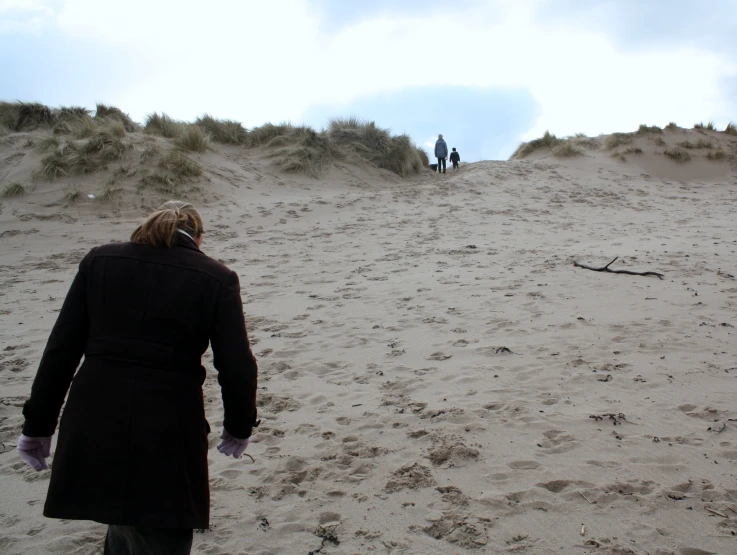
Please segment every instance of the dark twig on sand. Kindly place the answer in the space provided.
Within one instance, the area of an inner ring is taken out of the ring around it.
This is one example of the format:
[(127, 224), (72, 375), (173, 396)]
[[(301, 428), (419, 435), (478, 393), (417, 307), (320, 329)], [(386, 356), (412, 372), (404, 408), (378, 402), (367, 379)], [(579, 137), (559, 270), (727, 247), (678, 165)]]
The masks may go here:
[(594, 414), (588, 417), (597, 421), (602, 421), (605, 417), (613, 421), (613, 425), (621, 425), (621, 421), (627, 421), (625, 415), (622, 413), (605, 413), (600, 415)]
[(594, 271), (601, 272), (617, 273), (622, 274), (645, 276), (653, 275), (657, 277), (662, 280), (664, 279), (664, 275), (660, 273), (650, 271), (646, 272), (637, 272), (626, 270), (613, 270), (608, 267), (620, 257), (617, 257), (605, 266), (600, 268), (596, 268), (573, 261), (574, 266)]
[(308, 555), (316, 555), (322, 553), (322, 550), (327, 542), (331, 543), (334, 545), (338, 545), (341, 543), (334, 532), (340, 524), (330, 526), (325, 527), (321, 526), (318, 526), (314, 533), (322, 540), (321, 546), (317, 549), (308, 553)]

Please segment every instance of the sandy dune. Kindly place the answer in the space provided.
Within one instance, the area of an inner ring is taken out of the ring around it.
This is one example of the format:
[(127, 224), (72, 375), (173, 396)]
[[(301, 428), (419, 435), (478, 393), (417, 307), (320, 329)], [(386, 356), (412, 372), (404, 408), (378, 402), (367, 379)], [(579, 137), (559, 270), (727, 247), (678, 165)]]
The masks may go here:
[[(687, 555), (737, 553), (737, 353), (735, 345), (737, 318), (737, 175), (733, 161), (697, 159), (680, 165), (650, 150), (621, 162), (593, 140), (582, 156), (561, 159), (541, 150), (523, 161), (474, 163), (443, 176), (430, 173), (404, 180), (378, 169), (340, 164), (322, 181), (280, 173), (259, 151), (219, 145), (205, 155), (191, 155), (206, 171), (191, 199), (201, 208), (208, 229), (203, 250), (239, 271), (250, 333), (261, 369), (261, 424), (245, 459), (234, 461), (211, 451), (212, 528), (196, 535), (193, 553), (212, 555), (513, 553), (526, 554)], [(135, 190), (136, 161), (125, 165), (122, 197), (113, 204), (85, 199), (68, 208), (60, 203), (66, 187), (76, 184), (83, 195), (99, 193), (106, 173), (39, 183), (31, 194), (3, 201), (0, 217), (0, 442), (0, 552), (10, 554), (101, 554), (102, 524), (45, 520), (40, 514), (49, 476), (24, 467), (13, 450), (22, 424), (21, 408), (53, 322), (82, 255), (95, 244), (126, 239), (144, 212), (163, 197)], [(0, 148), (0, 183), (29, 179), (41, 156), (25, 144), (36, 134), (11, 135)], [(591, 272), (572, 266), (572, 261), (601, 266), (617, 256), (612, 268), (663, 272), (665, 279)], [(223, 423), (214, 370), (206, 383), (207, 412), (214, 431)], [(689, 130), (719, 142), (733, 156), (737, 138)], [(686, 130), (665, 138), (682, 142)]]

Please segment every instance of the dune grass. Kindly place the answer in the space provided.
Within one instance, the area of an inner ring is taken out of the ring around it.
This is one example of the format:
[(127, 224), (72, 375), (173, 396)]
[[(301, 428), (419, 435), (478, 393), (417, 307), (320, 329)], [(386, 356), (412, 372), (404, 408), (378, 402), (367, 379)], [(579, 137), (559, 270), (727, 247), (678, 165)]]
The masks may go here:
[(511, 159), (524, 159), (536, 150), (545, 148), (547, 149), (551, 149), (561, 143), (563, 140), (558, 138), (553, 134), (546, 130), (544, 134), (541, 138), (535, 139), (525, 143), (521, 143), (511, 157)]
[(173, 119), (163, 112), (161, 115), (155, 112), (146, 117), (144, 124), (144, 132), (154, 135), (161, 136), (167, 138), (175, 138), (185, 131), (188, 124), (184, 122)]
[[(193, 124), (175, 120), (163, 113), (154, 112), (147, 117), (143, 129), (146, 133), (172, 139), (179, 149), (204, 153), (212, 142), (263, 148), (286, 170), (318, 177), (338, 160), (350, 157), (393, 172), (405, 177), (429, 166), (428, 154), (420, 147), (413, 144), (407, 135), (392, 135), (389, 130), (378, 127), (374, 122), (351, 117), (331, 120), (327, 128), (321, 131), (289, 123), (275, 124), (268, 123), (250, 130), (245, 129), (240, 122), (215, 118), (207, 113), (200, 117)], [(50, 179), (74, 173), (88, 173), (105, 166), (105, 162), (121, 158), (131, 146), (115, 140), (142, 129), (126, 113), (114, 106), (98, 103), (94, 113), (82, 106), (64, 106), (53, 110), (39, 103), (0, 102), (0, 135), (45, 126), (51, 129), (54, 135), (69, 135), (77, 141), (61, 145), (58, 140), (44, 138), (38, 149), (48, 154), (42, 161), (41, 174)], [(145, 150), (141, 157), (144, 162), (158, 155), (153, 147)], [(553, 135), (553, 140), (543, 146), (551, 147), (559, 144)], [(533, 141), (529, 148), (541, 143)]]
[(605, 149), (609, 150), (618, 147), (618, 146), (632, 143), (634, 138), (633, 134), (629, 133), (613, 133), (605, 138), (604, 145)]
[(665, 128), (666, 130), (673, 131), (677, 129), (678, 129), (678, 125), (674, 122), (670, 122)]
[(77, 149), (65, 158), (65, 168), (69, 174), (86, 175), (93, 173), (100, 169), (102, 166), (101, 162), (89, 152), (85, 149)]
[(145, 146), (142, 152), (141, 157), (141, 161), (146, 164), (156, 158), (160, 157), (161, 153), (160, 149), (156, 143), (150, 143)]
[(559, 157), (568, 157), (575, 156), (583, 154), (581, 150), (577, 149), (575, 144), (573, 140), (565, 140), (565, 141), (557, 145), (552, 148), (552, 155)]
[(624, 149), (624, 154), (642, 154), (643, 152), (642, 148), (636, 147), (630, 147), (625, 150)]
[(389, 170), (403, 177), (407, 177), (410, 173), (416, 173), (425, 167), (422, 155), (416, 146), (412, 144), (410, 137), (405, 134), (394, 136), (386, 129), (378, 127), (373, 121), (362, 121), (355, 117), (335, 118), (330, 120), (327, 131), (327, 135), (333, 143), (341, 149), (351, 151), (378, 167)]
[(97, 122), (91, 116), (81, 116), (74, 121), (69, 123), (72, 130), (72, 134), (75, 139), (82, 139), (89, 138), (97, 132), (98, 128)]
[(729, 122), (725, 128), (723, 132), (726, 134), (737, 136), (737, 127), (733, 122)]
[(68, 208), (74, 205), (81, 200), (83, 195), (80, 190), (75, 187), (70, 187), (65, 194), (63, 198), (64, 202), (64, 206)]
[(102, 191), (97, 197), (98, 201), (105, 202), (112, 202), (118, 199), (122, 194), (122, 188), (116, 186), (113, 181), (109, 181), (105, 186)]
[(210, 134), (213, 141), (226, 144), (244, 145), (248, 144), (249, 138), (248, 131), (244, 128), (240, 122), (229, 120), (223, 120), (217, 119), (208, 114), (205, 114), (196, 120), (195, 124), (203, 129)]
[(42, 138), (37, 145), (37, 149), (41, 152), (47, 152), (56, 150), (60, 146), (60, 142), (59, 138), (54, 135)]
[(318, 178), (338, 160), (350, 157), (393, 172), (403, 177), (418, 172), (429, 164), (427, 153), (413, 144), (407, 135), (393, 135), (386, 129), (381, 128), (371, 121), (363, 121), (354, 117), (330, 119), (328, 128), (320, 132), (306, 126), (296, 126), (290, 123), (273, 124), (269, 123), (249, 131), (248, 144), (253, 147), (262, 147), (268, 150), (270, 155), (285, 171), (299, 173)]
[(26, 194), (26, 188), (22, 184), (18, 183), (9, 183), (3, 188), (2, 193), (2, 197), (6, 198), (13, 197), (17, 197), (22, 196)]
[(663, 154), (675, 161), (679, 163), (684, 163), (690, 160), (691, 158), (690, 154), (687, 151), (678, 149), (665, 149)]
[(694, 124), (694, 129), (696, 129), (716, 131), (716, 128), (713, 121), (709, 121), (706, 125), (702, 122)]
[(272, 147), (277, 146), (284, 146), (287, 144), (296, 144), (300, 135), (309, 128), (303, 127), (297, 127), (289, 123), (273, 124), (269, 122), (261, 126), (253, 128), (249, 133), (249, 144), (252, 146), (264, 146), (280, 136), (280, 144), (272, 144)]
[(33, 130), (41, 126), (52, 125), (55, 119), (53, 114), (50, 108), (42, 104), (35, 102), (8, 102), (2, 101), (0, 104), (0, 124), (6, 127), (11, 131), (16, 132)]
[(696, 142), (697, 143), (692, 143), (688, 141), (685, 141), (677, 144), (683, 148), (690, 149), (713, 149), (713, 142), (701, 139)]
[(96, 132), (86, 139), (75, 142), (69, 141), (60, 146), (57, 138), (53, 135), (42, 140), (43, 150), (50, 153), (41, 160), (41, 166), (40, 175), (49, 180), (68, 175), (87, 175), (95, 172), (105, 167), (107, 163), (121, 159), (133, 148), (119, 136), (120, 130), (120, 122), (116, 122), (105, 127), (96, 127)]
[(184, 186), (195, 178), (201, 176), (202, 170), (200, 166), (188, 158), (180, 152), (175, 150), (170, 152), (160, 160), (157, 166), (158, 170), (151, 174), (145, 175), (139, 182), (137, 188), (140, 190), (150, 188), (162, 194), (178, 196), (184, 192)]
[(114, 131), (106, 128), (99, 131), (92, 136), (84, 148), (85, 152), (92, 155), (96, 154), (102, 162), (108, 162), (122, 159), (131, 147), (128, 143), (124, 142), (120, 136)]
[(171, 151), (167, 156), (163, 158), (158, 166), (170, 172), (176, 177), (180, 179), (187, 179), (201, 176), (202, 172), (202, 168), (195, 162), (191, 160), (179, 152), (175, 151)]
[(205, 131), (200, 127), (196, 125), (188, 125), (186, 128), (174, 141), (177, 147), (183, 150), (198, 152), (206, 152), (210, 145), (211, 135)]
[(96, 104), (96, 110), (95, 119), (100, 120), (116, 120), (122, 123), (126, 132), (134, 132), (140, 129), (139, 125), (134, 122), (128, 115), (118, 108), (113, 106), (109, 106), (101, 103)]
[(69, 174), (69, 165), (68, 158), (61, 150), (57, 150), (41, 159), (41, 175), (50, 180)]
[(648, 126), (644, 124), (641, 124), (638, 129), (636, 133), (637, 135), (641, 135), (651, 133), (663, 133), (663, 131), (660, 127), (654, 126)]
[(423, 168), (428, 168), (430, 163), (428, 154), (427, 153), (424, 149), (423, 147), (417, 146), (416, 146), (422, 165)]
[(726, 156), (726, 152), (721, 148), (717, 148), (716, 150), (708, 152), (705, 157), (710, 160), (721, 160), (725, 158)]

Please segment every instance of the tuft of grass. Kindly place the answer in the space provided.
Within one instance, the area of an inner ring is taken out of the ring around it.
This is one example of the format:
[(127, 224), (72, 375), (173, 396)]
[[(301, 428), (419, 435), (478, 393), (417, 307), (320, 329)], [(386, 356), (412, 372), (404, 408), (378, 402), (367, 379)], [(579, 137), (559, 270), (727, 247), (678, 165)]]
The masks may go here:
[(709, 130), (716, 131), (716, 128), (713, 121), (709, 121), (706, 125), (702, 122), (694, 124), (694, 129), (705, 129)]
[(604, 145), (605, 149), (609, 150), (617, 147), (621, 145), (629, 144), (633, 142), (633, 134), (629, 133), (613, 133), (605, 138)]
[(248, 133), (248, 145), (252, 147), (264, 147), (285, 171), (301, 173), (314, 177), (318, 177), (338, 160), (350, 155), (380, 168), (386, 169), (404, 177), (413, 172), (418, 172), (429, 163), (426, 152), (415, 146), (407, 135), (394, 136), (386, 129), (381, 128), (371, 121), (362, 121), (355, 117), (330, 119), (327, 129), (317, 132), (308, 126), (296, 126), (290, 123), (274, 124), (270, 123), (251, 129)]
[(649, 126), (642, 124), (641, 123), (636, 134), (639, 135), (651, 133), (661, 133), (663, 132), (661, 128), (656, 126)]
[(188, 124), (184, 122), (172, 119), (164, 113), (160, 115), (155, 112), (146, 117), (144, 125), (144, 132), (154, 135), (161, 136), (167, 138), (175, 138), (184, 132)]
[(115, 119), (107, 119), (103, 125), (103, 129), (108, 133), (119, 138), (122, 138), (126, 136), (126, 131), (124, 123), (119, 120)]
[(202, 170), (199, 165), (179, 152), (175, 151), (171, 151), (159, 164), (160, 167), (171, 172), (176, 178), (183, 179), (198, 177), (202, 174)]
[(249, 134), (249, 138), (251, 146), (264, 146), (276, 137), (284, 136), (285, 137), (295, 135), (295, 127), (289, 123), (284, 123), (276, 125), (271, 123), (267, 123), (263, 125), (252, 129)]
[(176, 146), (184, 150), (199, 152), (206, 152), (210, 145), (211, 136), (200, 127), (196, 125), (189, 125), (175, 140)]
[(88, 154), (97, 154), (103, 162), (118, 160), (122, 159), (126, 153), (131, 147), (126, 143), (117, 135), (107, 129), (105, 129), (98, 132), (90, 138), (84, 150)]
[(724, 150), (720, 148), (716, 149), (718, 150), (707, 152), (706, 157), (710, 160), (720, 160), (725, 158), (726, 154)]
[(112, 202), (118, 199), (122, 194), (122, 188), (115, 186), (114, 182), (110, 181), (105, 186), (102, 192), (97, 197), (98, 200), (104, 202)]
[(97, 123), (92, 117), (84, 115), (69, 123), (72, 130), (72, 135), (77, 139), (84, 139), (90, 137), (96, 133), (98, 129)]
[(422, 163), (422, 167), (424, 168), (428, 168), (430, 163), (428, 154), (427, 153), (422, 147), (418, 146), (416, 146), (416, 148), (420, 157)]
[(677, 129), (678, 129), (678, 125), (674, 122), (670, 122), (665, 128), (666, 130), (673, 131)]
[(160, 150), (157, 144), (152, 143), (145, 146), (141, 155), (141, 160), (143, 163), (147, 163), (154, 159), (160, 157)]
[(362, 121), (354, 117), (348, 118), (335, 118), (330, 120), (326, 135), (329, 140), (338, 147), (357, 154), (375, 166), (392, 171), (403, 177), (420, 171), (423, 167), (423, 157), (407, 135), (392, 136), (389, 130), (379, 127), (372, 121)]
[(77, 150), (69, 155), (65, 160), (67, 171), (72, 174), (85, 175), (93, 173), (101, 168), (100, 162), (91, 154), (84, 149), (80, 150)]
[(0, 124), (12, 131), (18, 132), (23, 131), (29, 131), (45, 125), (49, 126), (53, 124), (55, 119), (51, 110), (45, 105), (38, 103), (14, 102), (6, 102), (4, 101), (0, 103)]
[(695, 143), (692, 143), (688, 141), (683, 142), (679, 143), (679, 147), (680, 146), (687, 149), (700, 149), (705, 148), (709, 149), (713, 148), (713, 142), (701, 139)]
[(578, 150), (572, 140), (567, 140), (552, 148), (552, 155), (559, 157), (568, 157), (580, 155), (582, 154), (582, 151)]
[(82, 193), (76, 187), (72, 187), (68, 189), (63, 198), (65, 207), (70, 207), (76, 204), (78, 201), (82, 199)]
[(511, 159), (523, 159), (536, 150), (543, 148), (551, 149), (561, 143), (563, 141), (557, 138), (554, 134), (550, 134), (547, 130), (542, 137), (538, 139), (535, 139), (526, 143), (522, 143), (512, 155)]
[(677, 149), (667, 149), (662, 153), (678, 163), (684, 163), (690, 160), (691, 158), (690, 154), (686, 151)]
[(624, 152), (624, 154), (642, 154), (643, 152), (642, 148), (636, 147), (628, 147)]
[(160, 157), (161, 153), (160, 149), (157, 144), (154, 143), (145, 145), (141, 154), (141, 163), (147, 163), (151, 161), (156, 158)]
[(726, 134), (733, 135), (737, 136), (737, 127), (733, 122), (729, 122), (725, 128), (723, 132)]
[(220, 120), (215, 118), (208, 114), (205, 114), (196, 120), (195, 124), (209, 133), (214, 141), (227, 144), (248, 144), (249, 139), (248, 132), (240, 122), (229, 120)]
[(69, 171), (69, 166), (67, 158), (60, 150), (57, 150), (48, 155), (41, 160), (41, 175), (50, 180), (52, 180), (58, 177), (67, 175)]
[(11, 183), (6, 185), (3, 189), (2, 193), (2, 197), (6, 198), (11, 197), (16, 197), (25, 195), (26, 191), (25, 187), (19, 183)]
[(174, 197), (179, 196), (182, 189), (182, 181), (173, 179), (171, 176), (160, 173), (154, 173), (143, 177), (140, 181), (138, 187), (139, 191), (146, 188), (151, 188), (162, 194), (174, 196)]
[(120, 121), (123, 125), (126, 132), (134, 132), (139, 130), (139, 126), (128, 115), (118, 108), (113, 106), (109, 106), (101, 103), (96, 104), (96, 110), (95, 119), (100, 120), (108, 120), (112, 119)]
[(91, 116), (91, 111), (84, 107), (76, 106), (61, 106), (58, 111), (57, 120), (62, 119), (66, 117), (76, 118), (86, 116)]
[(18, 102), (18, 117), (15, 128), (16, 131), (33, 130), (43, 125), (52, 125), (54, 122), (54, 117), (50, 109), (45, 105), (38, 103), (30, 103)]
[(667, 146), (667, 144), (661, 137), (657, 137), (653, 139), (652, 139), (656, 146), (665, 147)]

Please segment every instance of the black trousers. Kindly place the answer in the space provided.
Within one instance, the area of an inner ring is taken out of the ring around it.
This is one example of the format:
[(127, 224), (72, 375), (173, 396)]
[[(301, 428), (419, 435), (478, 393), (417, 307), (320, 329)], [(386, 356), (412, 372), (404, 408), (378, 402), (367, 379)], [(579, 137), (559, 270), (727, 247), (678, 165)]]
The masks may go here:
[(193, 529), (153, 529), (119, 525), (109, 525), (104, 548), (104, 555), (190, 555), (193, 537)]
[(445, 172), (446, 166), (446, 162), (445, 158), (438, 158), (438, 164), (437, 171), (440, 172), (441, 170), (441, 164), (443, 172)]
[(457, 161), (453, 161), (452, 164), (454, 169), (457, 169), (459, 167), (459, 163)]

